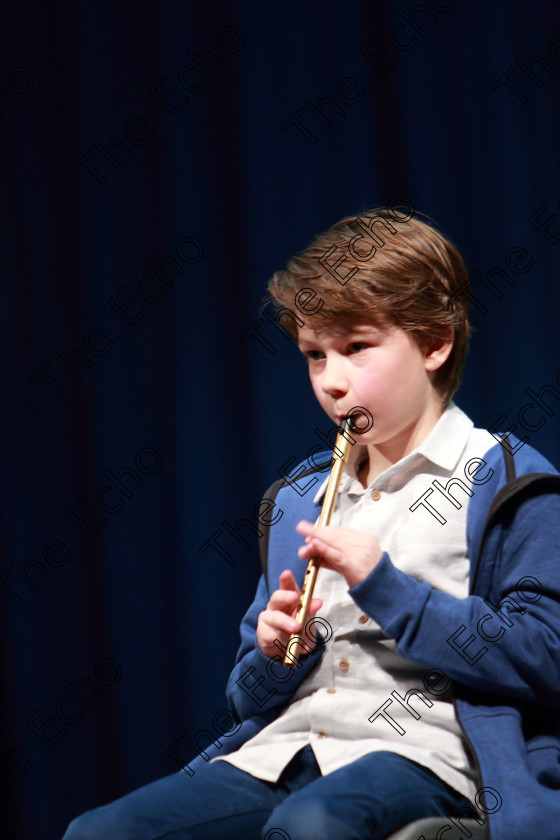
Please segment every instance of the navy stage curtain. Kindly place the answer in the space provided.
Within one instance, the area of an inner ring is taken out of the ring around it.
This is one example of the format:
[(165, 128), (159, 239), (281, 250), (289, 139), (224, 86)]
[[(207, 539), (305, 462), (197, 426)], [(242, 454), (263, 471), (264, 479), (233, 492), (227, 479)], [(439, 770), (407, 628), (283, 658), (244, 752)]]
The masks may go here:
[(433, 218), (461, 249), (473, 278), (475, 332), (459, 403), (478, 424), (512, 429), (559, 466), (560, 356), (558, 349), (560, 13), (556, 0), (408, 0), (372, 2), (214, 2), (20, 2), (2, 4), (0, 77), (2, 302), (2, 552), (0, 580), (2, 643), (0, 778), (3, 836), (40, 840), (58, 839), (71, 817), (171, 771), (194, 756), (197, 731), (223, 734), (224, 685), (237, 647), (237, 625), (253, 594), (259, 569), (256, 539), (261, 494), (280, 473), (290, 471), (331, 428), (314, 401), (294, 345), (259, 308), (267, 278), (317, 233), (342, 216), (402, 198)]

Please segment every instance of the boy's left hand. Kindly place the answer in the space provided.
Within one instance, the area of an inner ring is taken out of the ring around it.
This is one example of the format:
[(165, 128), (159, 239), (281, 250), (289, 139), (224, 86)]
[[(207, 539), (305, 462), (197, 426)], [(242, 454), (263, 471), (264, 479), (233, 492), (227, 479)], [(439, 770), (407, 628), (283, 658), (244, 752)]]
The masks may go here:
[(321, 557), (324, 566), (340, 573), (345, 579), (350, 588), (363, 581), (379, 562), (383, 553), (376, 538), (370, 534), (341, 527), (329, 526), (318, 527), (307, 521), (301, 520), (296, 527), (296, 531), (306, 537), (304, 546), (299, 549), (298, 553), (300, 558), (307, 560), (315, 556)]

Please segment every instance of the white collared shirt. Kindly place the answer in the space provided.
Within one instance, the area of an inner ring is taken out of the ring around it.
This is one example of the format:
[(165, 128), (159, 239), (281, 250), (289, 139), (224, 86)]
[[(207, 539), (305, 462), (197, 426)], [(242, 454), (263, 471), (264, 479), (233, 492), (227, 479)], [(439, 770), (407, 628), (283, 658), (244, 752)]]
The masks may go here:
[[(375, 621), (360, 610), (350, 596), (343, 576), (324, 567), (319, 573), (314, 594), (324, 600), (319, 614), (327, 619), (334, 632), (317, 667), (308, 675), (280, 716), (234, 752), (213, 760), (225, 760), (257, 777), (274, 782), (297, 751), (310, 743), (323, 776), (373, 751), (389, 750), (422, 764), (472, 801), (476, 792), (475, 773), (449, 697), (432, 694), (422, 684), (428, 669), (397, 654), (394, 640), (386, 638)], [(472, 486), (464, 467), (473, 458), (480, 458), (496, 442), (487, 430), (475, 429), (471, 420), (452, 402), (425, 440), (414, 451), (378, 475), (366, 489), (348, 470), (343, 475), (331, 524), (374, 534), (398, 569), (460, 599), (467, 597), (469, 566), (466, 538), (466, 512)], [(423, 692), (408, 698), (408, 711), (391, 692), (403, 698), (411, 688)], [(427, 498), (437, 515), (418, 501), (429, 488), (433, 491)], [(453, 476), (461, 480), (450, 486), (447, 496), (442, 490)], [(315, 498), (318, 502), (324, 493), (327, 478)], [(379, 709), (387, 711), (370, 720)]]

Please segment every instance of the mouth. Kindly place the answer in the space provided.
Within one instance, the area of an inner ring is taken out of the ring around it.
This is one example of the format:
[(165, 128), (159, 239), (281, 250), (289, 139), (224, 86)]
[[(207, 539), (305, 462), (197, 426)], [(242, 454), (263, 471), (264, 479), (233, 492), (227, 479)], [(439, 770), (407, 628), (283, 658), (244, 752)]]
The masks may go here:
[(357, 412), (349, 412), (351, 413), (339, 414), (336, 415), (336, 423), (339, 428), (345, 428), (347, 432), (354, 432), (357, 428), (356, 420), (359, 424), (359, 419), (361, 415)]
[(338, 412), (336, 414), (336, 418), (339, 422), (345, 419), (350, 419), (354, 420), (354, 418), (359, 419), (362, 415), (362, 410), (356, 407), (352, 407), (349, 411), (344, 413)]
[(368, 431), (373, 427), (374, 421), (373, 417), (370, 412), (362, 407), (353, 407), (349, 412), (342, 414), (338, 413), (335, 415), (337, 423), (340, 427), (345, 421), (349, 421), (351, 425), (351, 431), (360, 434)]

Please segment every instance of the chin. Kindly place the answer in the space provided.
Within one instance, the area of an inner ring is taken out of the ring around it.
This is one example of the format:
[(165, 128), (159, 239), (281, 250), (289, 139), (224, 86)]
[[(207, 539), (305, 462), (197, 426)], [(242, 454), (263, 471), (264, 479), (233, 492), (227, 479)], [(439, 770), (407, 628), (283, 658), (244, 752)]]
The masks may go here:
[(382, 442), (380, 439), (380, 435), (372, 429), (367, 432), (361, 433), (357, 431), (353, 431), (352, 433), (357, 443), (361, 445), (376, 444)]

